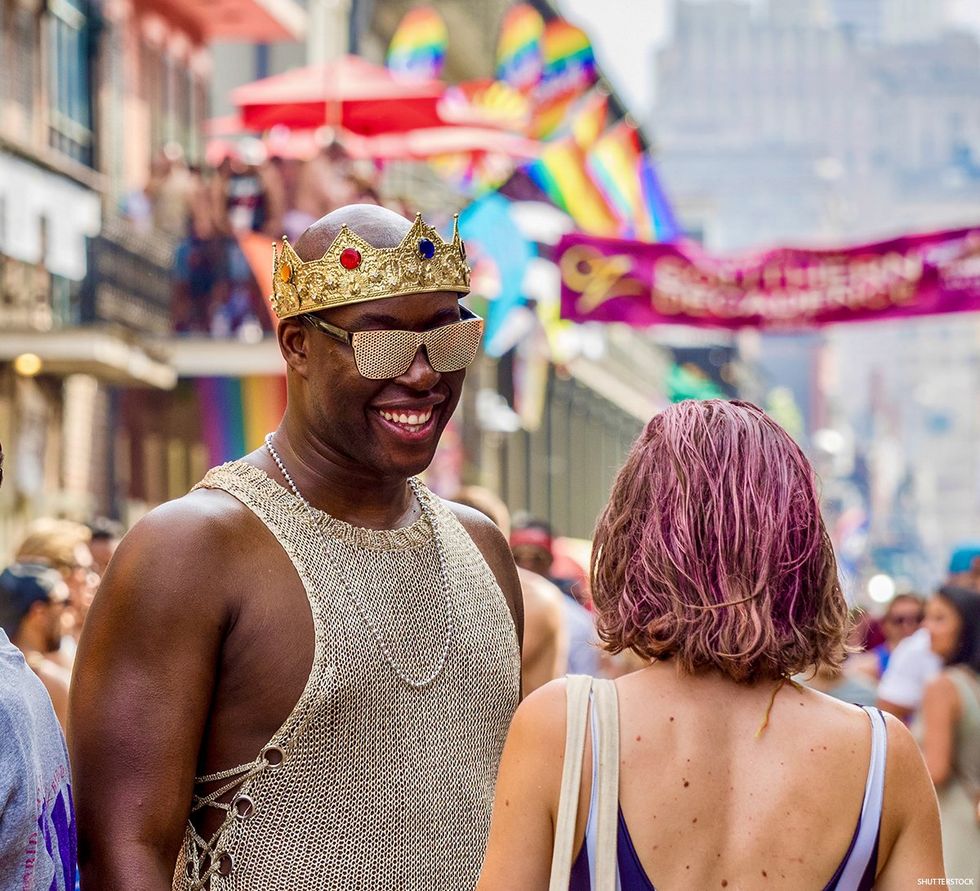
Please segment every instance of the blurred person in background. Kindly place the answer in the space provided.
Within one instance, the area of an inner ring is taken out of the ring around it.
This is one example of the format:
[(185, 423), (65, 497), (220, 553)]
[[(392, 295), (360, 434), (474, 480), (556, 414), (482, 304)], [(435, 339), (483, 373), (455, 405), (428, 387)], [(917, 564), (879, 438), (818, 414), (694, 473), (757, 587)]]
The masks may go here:
[(157, 154), (151, 162), (150, 176), (145, 192), (151, 211), (153, 228), (175, 238), (182, 238), (187, 234), (189, 217), (196, 182), (185, 160), (182, 147), (177, 143), (167, 143)]
[(973, 887), (980, 885), (980, 826), (977, 809), (980, 804), (980, 593), (947, 584), (927, 603), (925, 622), (933, 650), (943, 663), (943, 670), (925, 686), (919, 729), (926, 764), (937, 791), (941, 815), (946, 875), (952, 879), (971, 879)]
[(614, 795), (609, 825), (616, 840), (611, 864), (621, 891), (649, 891), (653, 888), (821, 888), (854, 891), (906, 889), (911, 877), (940, 876), (943, 867), (938, 811), (934, 792), (914, 738), (901, 723), (873, 709), (860, 709), (791, 683), (789, 677), (824, 662), (839, 667), (845, 656), (847, 609), (830, 540), (822, 519), (814, 471), (790, 435), (748, 402), (688, 401), (675, 404), (652, 419), (634, 444), (596, 527), (592, 568), (593, 595), (601, 636), (611, 650), (633, 649), (651, 664), (614, 682), (609, 727), (593, 707), (583, 760), (570, 760), (565, 747), (570, 708), (565, 680), (547, 685), (526, 699), (514, 716), (500, 769), (490, 840), (478, 891), (544, 891), (548, 886), (561, 794), (564, 761), (582, 774), (571, 801), (573, 834), (571, 876), (552, 875), (553, 887), (593, 890), (597, 858), (595, 785), (600, 763), (593, 740), (619, 735), (618, 749), (605, 755), (619, 764), (619, 776), (599, 796)]
[(182, 240), (175, 251), (172, 270), (173, 299), (172, 312), (175, 332), (181, 334), (210, 332), (216, 311), (226, 301), (229, 287), (227, 238), (215, 236), (215, 229), (200, 230), (196, 225), (191, 228), (189, 236)]
[(103, 576), (116, 549), (124, 534), (124, 527), (119, 522), (103, 517), (98, 517), (89, 524), (90, 536), (89, 547), (93, 560), (93, 570), (98, 576)]
[[(540, 575), (518, 568), (524, 604), (524, 643), (522, 651), (522, 692), (526, 695), (549, 681), (564, 675), (568, 667), (568, 632), (565, 621), (564, 596), (560, 590)], [(510, 513), (505, 503), (490, 490), (479, 486), (465, 486), (457, 492), (451, 500), (479, 511), (492, 520), (505, 537), (510, 533)]]
[(949, 566), (949, 584), (959, 587), (980, 592), (980, 543), (974, 542), (960, 544), (952, 553)]
[(923, 601), (919, 596), (911, 593), (899, 593), (890, 601), (880, 623), (885, 638), (883, 642), (852, 658), (847, 666), (867, 677), (877, 684), (887, 668), (891, 656), (898, 644), (916, 632), (922, 624), (924, 613)]
[(522, 654), (522, 691), (525, 696), (552, 680), (563, 676), (568, 668), (568, 630), (566, 626), (563, 602), (566, 598), (558, 588), (542, 576), (519, 568), (518, 572), (524, 603), (525, 632)]
[(39, 677), (47, 690), (60, 723), (64, 728), (67, 718), (68, 697), (71, 675), (69, 670), (50, 657), (60, 648), (63, 631), (63, 616), (69, 600), (68, 588), (58, 572), (47, 566), (29, 563), (15, 563), (0, 573), (0, 623), (8, 639), (21, 650), (27, 663)]
[[(5, 619), (0, 630), (0, 888), (21, 891), (73, 891), (76, 886), (76, 831), (69, 762), (63, 734), (46, 687), (28, 664), (23, 654), (7, 637)], [(65, 586), (55, 572), (42, 568), (53, 585)], [(0, 444), (0, 484), (3, 478), (3, 450)], [(0, 582), (0, 610), (7, 601)]]
[(215, 217), (219, 231), (226, 235), (244, 232), (257, 232), (276, 240), (283, 234), (282, 223), (285, 210), (283, 185), (277, 168), (267, 162), (266, 151), (261, 141), (254, 139), (244, 140), (222, 161), (211, 181)]
[(36, 521), (29, 526), (25, 537), (17, 548), (15, 557), (18, 562), (40, 563), (58, 570), (67, 584), (69, 594), (68, 605), (64, 615), (64, 632), (59, 646), (49, 653), (49, 657), (69, 670), (73, 667), (77, 643), (101, 579), (95, 570), (90, 546), (91, 530), (83, 524), (68, 520), (44, 518)]
[(605, 666), (592, 614), (578, 601), (573, 592), (574, 583), (567, 579), (562, 579), (552, 575), (552, 569), (555, 561), (553, 532), (550, 525), (546, 521), (525, 516), (513, 521), (509, 541), (517, 567), (541, 576), (557, 587), (563, 594), (562, 604), (568, 641), (567, 671), (572, 674), (604, 675), (610, 673)]

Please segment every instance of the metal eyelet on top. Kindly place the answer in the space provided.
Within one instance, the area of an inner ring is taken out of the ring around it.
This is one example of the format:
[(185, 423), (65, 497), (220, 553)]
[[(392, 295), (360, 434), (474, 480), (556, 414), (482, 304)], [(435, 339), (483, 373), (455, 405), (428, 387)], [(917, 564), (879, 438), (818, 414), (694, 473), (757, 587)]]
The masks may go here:
[(218, 861), (217, 868), (217, 873), (224, 878), (230, 875), (234, 866), (234, 861), (232, 855), (226, 852), (222, 854)]
[(282, 766), (285, 759), (285, 753), (283, 749), (278, 746), (271, 745), (264, 748), (261, 753), (261, 758), (271, 770), (277, 769)]
[(232, 803), (232, 808), (237, 819), (242, 820), (248, 819), (255, 812), (255, 805), (253, 799), (247, 795), (238, 795)]

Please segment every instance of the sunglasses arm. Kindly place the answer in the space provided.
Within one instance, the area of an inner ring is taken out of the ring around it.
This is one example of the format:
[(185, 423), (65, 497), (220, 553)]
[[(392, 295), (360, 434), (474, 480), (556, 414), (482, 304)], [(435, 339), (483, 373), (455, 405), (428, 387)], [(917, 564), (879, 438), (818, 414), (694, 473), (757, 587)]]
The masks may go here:
[(352, 334), (321, 319), (310, 315), (304, 315), (303, 318), (313, 327), (334, 338), (348, 345), (352, 345)]

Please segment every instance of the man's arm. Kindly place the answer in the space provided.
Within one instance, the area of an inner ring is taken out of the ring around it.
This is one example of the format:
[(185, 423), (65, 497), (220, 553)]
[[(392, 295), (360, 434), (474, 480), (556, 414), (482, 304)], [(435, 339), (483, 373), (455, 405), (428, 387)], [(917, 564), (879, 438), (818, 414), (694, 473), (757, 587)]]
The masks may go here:
[(510, 548), (505, 538), (498, 528), (488, 517), (472, 508), (452, 502), (446, 503), (477, 545), (494, 574), (507, 602), (513, 618), (519, 646), (523, 649), (524, 627), (524, 608), (520, 582)]
[(79, 859), (84, 887), (168, 891), (191, 804), (197, 761), (230, 612), (222, 557), (229, 542), (216, 493), (197, 493), (156, 510), (139, 523), (120, 545), (87, 618), (78, 653), (70, 700), (69, 735), (79, 835)]

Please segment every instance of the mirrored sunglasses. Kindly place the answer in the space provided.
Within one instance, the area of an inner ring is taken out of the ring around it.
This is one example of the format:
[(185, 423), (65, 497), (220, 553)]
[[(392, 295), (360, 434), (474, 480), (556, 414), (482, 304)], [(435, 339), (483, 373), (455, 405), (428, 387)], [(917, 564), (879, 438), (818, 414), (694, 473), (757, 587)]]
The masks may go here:
[(423, 332), (388, 329), (351, 332), (328, 323), (314, 315), (303, 316), (312, 326), (331, 337), (352, 347), (356, 367), (362, 376), (369, 379), (382, 380), (396, 378), (409, 370), (420, 348), (425, 347), (429, 363), (439, 373), (455, 372), (468, 367), (476, 357), (483, 336), (484, 320), (462, 306), (460, 320)]

